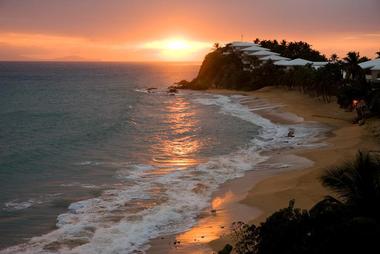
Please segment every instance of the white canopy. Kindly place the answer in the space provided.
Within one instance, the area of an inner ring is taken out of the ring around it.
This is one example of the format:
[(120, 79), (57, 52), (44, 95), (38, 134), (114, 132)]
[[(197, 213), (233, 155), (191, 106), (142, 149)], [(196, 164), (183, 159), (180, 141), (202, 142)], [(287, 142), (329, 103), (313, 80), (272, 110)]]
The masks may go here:
[(285, 59), (284, 60), (280, 60), (274, 63), (276, 65), (281, 66), (285, 66), (286, 63), (290, 61)]
[(275, 65), (284, 66), (306, 66), (308, 64), (314, 64), (312, 63), (314, 62), (310, 61), (300, 58), (298, 58), (293, 60), (287, 61), (284, 60), (276, 62)]
[(269, 49), (261, 47), (262, 46), (249, 46), (251, 47), (244, 48), (243, 51), (248, 53), (252, 52), (261, 51), (269, 51)]
[(380, 71), (380, 60), (379, 63), (375, 65), (375, 66), (371, 68), (371, 70), (378, 71)]
[(260, 58), (260, 60), (266, 61), (267, 60), (277, 61), (284, 60), (289, 60), (289, 58), (284, 57), (277, 55), (268, 55), (270, 56), (265, 56)]
[(363, 69), (369, 69), (374, 67), (375, 66), (380, 64), (380, 58), (378, 58), (376, 59), (360, 63), (359, 66)]
[(259, 46), (255, 43), (251, 42), (247, 42), (235, 41), (236, 42), (232, 42), (231, 45), (233, 47), (246, 47), (255, 46)]
[(276, 55), (280, 55), (277, 53), (266, 50), (260, 50), (262, 51), (258, 51), (251, 53), (249, 53), (249, 55), (254, 56), (265, 56)]
[(319, 67), (324, 66), (328, 64), (328, 62), (313, 62), (313, 66), (318, 66)]

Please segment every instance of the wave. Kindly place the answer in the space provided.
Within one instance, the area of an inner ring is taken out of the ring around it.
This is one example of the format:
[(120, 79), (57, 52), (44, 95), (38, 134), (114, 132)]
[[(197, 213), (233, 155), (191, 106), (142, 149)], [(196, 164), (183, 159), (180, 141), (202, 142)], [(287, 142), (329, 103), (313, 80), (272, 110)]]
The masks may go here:
[(22, 210), (30, 208), (37, 205), (41, 205), (41, 204), (50, 202), (57, 198), (57, 197), (62, 195), (62, 193), (56, 193), (54, 194), (47, 194), (34, 198), (30, 198), (26, 200), (22, 200), (16, 199), (4, 203), (2, 210), (5, 211), (10, 212)]
[[(252, 139), (247, 146), (227, 155), (211, 157), (208, 162), (184, 169), (170, 170), (166, 174), (158, 173), (162, 168), (151, 165), (130, 165), (126, 164), (117, 172), (116, 177), (123, 183), (105, 191), (98, 197), (73, 203), (68, 208), (68, 212), (57, 216), (57, 229), (47, 234), (32, 238), (29, 242), (5, 249), (1, 253), (128, 253), (143, 252), (149, 248), (149, 240), (162, 235), (178, 233), (187, 230), (195, 224), (200, 213), (210, 208), (211, 194), (224, 182), (244, 175), (246, 171), (255, 169), (256, 165), (265, 161), (270, 157), (260, 152), (281, 148), (322, 145), (315, 143), (322, 129), (320, 126), (308, 125), (278, 125), (254, 113), (247, 107), (240, 103), (241, 97), (231, 97), (219, 95), (210, 96), (194, 99), (195, 102), (208, 106), (217, 106), (222, 114), (228, 114), (242, 119), (260, 127), (260, 135)], [(291, 139), (287, 138), (288, 128), (294, 128), (297, 136)], [(290, 166), (275, 164), (274, 168), (281, 168)]]
[[(316, 142), (320, 139), (320, 134), (326, 131), (326, 127), (313, 123), (291, 124), (276, 124), (265, 118), (253, 112), (249, 107), (245, 106), (240, 103), (246, 96), (234, 96), (214, 95), (211, 97), (193, 99), (196, 102), (204, 105), (217, 106), (220, 108), (220, 112), (224, 114), (228, 114), (251, 123), (260, 127), (260, 132), (258, 136), (251, 140), (259, 149), (264, 149), (268, 150), (270, 149), (292, 147), (292, 148), (297, 147), (323, 146), (324, 144)], [(296, 134), (292, 139), (288, 138), (289, 129), (293, 129)]]

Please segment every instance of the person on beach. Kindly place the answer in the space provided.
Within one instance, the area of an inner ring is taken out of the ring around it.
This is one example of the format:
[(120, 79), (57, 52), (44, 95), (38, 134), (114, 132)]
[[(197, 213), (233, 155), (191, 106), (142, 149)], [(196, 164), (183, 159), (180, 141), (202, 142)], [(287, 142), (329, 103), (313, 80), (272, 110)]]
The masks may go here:
[(295, 137), (295, 130), (292, 128), (290, 128), (288, 132), (287, 138), (288, 137), (292, 138)]
[(357, 113), (357, 117), (354, 119), (353, 123), (356, 124), (356, 123), (360, 125), (360, 126), (364, 124), (365, 122), (368, 109), (367, 105), (364, 99), (360, 99), (359, 101), (355, 101), (354, 104), (354, 109), (355, 109)]

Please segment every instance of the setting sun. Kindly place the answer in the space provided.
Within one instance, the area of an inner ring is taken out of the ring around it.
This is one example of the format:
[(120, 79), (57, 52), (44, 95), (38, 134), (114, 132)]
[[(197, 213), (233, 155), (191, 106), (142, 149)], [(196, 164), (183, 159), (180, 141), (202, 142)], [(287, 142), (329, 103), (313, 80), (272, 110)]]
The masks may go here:
[(186, 41), (182, 40), (171, 40), (173, 41), (168, 41), (167, 45), (166, 45), (168, 49), (175, 50), (180, 50), (189, 49), (190, 47), (190, 46)]
[(208, 42), (196, 41), (187, 40), (182, 38), (171, 38), (167, 39), (159, 40), (148, 42), (143, 44), (142, 47), (146, 49), (150, 49), (157, 53), (160, 59), (166, 61), (189, 61), (196, 60), (199, 54), (203, 54), (210, 49), (212, 43)]

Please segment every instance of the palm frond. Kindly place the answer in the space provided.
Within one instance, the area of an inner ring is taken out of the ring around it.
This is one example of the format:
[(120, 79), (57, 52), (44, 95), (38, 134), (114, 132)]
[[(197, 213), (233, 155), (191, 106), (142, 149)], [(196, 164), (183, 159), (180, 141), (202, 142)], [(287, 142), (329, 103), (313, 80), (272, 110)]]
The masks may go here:
[(364, 153), (359, 151), (354, 162), (348, 162), (340, 166), (333, 169), (327, 170), (325, 174), (321, 176), (321, 181), (324, 186), (333, 191), (345, 204), (353, 206), (360, 206), (364, 208), (380, 208), (380, 158), (368, 153)]

